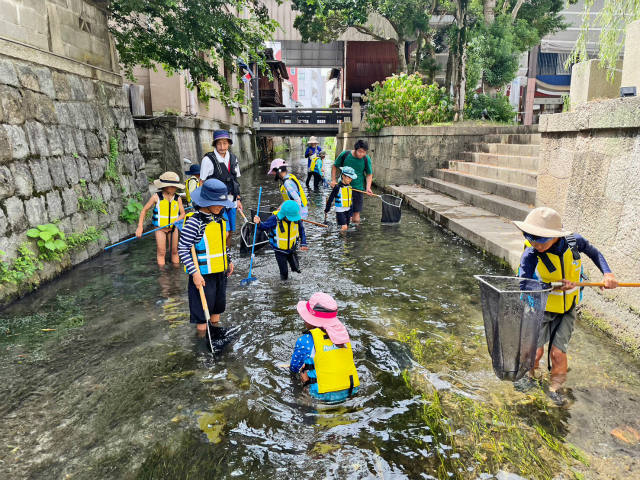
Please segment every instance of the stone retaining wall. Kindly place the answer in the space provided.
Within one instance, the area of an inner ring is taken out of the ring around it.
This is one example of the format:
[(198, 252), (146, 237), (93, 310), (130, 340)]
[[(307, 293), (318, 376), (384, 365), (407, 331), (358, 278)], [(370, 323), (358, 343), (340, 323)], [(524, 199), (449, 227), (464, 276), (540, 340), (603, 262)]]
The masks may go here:
[(256, 162), (258, 158), (256, 151), (255, 137), (250, 129), (227, 124), (206, 119), (176, 116), (166, 116), (162, 117), (136, 117), (134, 121), (139, 141), (139, 147), (146, 161), (146, 174), (151, 179), (156, 178), (165, 171), (173, 171), (182, 175), (185, 165), (182, 158), (187, 158), (198, 164), (204, 155), (213, 150), (212, 143), (213, 131), (217, 129), (231, 129), (233, 142), (231, 151), (238, 157), (241, 169), (246, 168)]
[[(51, 262), (22, 289), (12, 284), (0, 282), (0, 305), (19, 294), (98, 253), (109, 242), (114, 242), (133, 232), (133, 226), (119, 220), (126, 196), (147, 191), (147, 178), (144, 172), (145, 162), (138, 148), (138, 140), (126, 97), (120, 85), (101, 81), (0, 55), (0, 250), (5, 252), (4, 261), (10, 263), (16, 258), (19, 245), (28, 240), (25, 231), (40, 224), (59, 221), (59, 228), (66, 233), (81, 233), (92, 225), (104, 231), (103, 239), (65, 255), (61, 262)], [(117, 138), (119, 182), (110, 181), (105, 178), (110, 148), (110, 137)], [(80, 209), (79, 197), (105, 201), (108, 213)]]
[(485, 135), (498, 134), (520, 134), (537, 133), (535, 127), (516, 126), (510, 127), (477, 126), (409, 127), (386, 127), (376, 134), (370, 134), (363, 131), (350, 129), (351, 124), (347, 122), (341, 126), (336, 143), (336, 156), (343, 150), (352, 149), (356, 140), (361, 138), (368, 141), (374, 170), (374, 181), (377, 185), (404, 184), (420, 183), (421, 178), (428, 175), (436, 168), (448, 168), (448, 161), (458, 159), (460, 153), (468, 149), (472, 143), (482, 142)]
[[(563, 216), (566, 228), (581, 234), (601, 250), (619, 280), (633, 282), (640, 280), (640, 96), (590, 102), (582, 105), (570, 113), (541, 116), (539, 130), (542, 134), (536, 205), (555, 207)], [(622, 288), (599, 295), (588, 294), (584, 305), (601, 317), (615, 330), (618, 338), (626, 337), (640, 345), (640, 288)], [(593, 281), (599, 281), (603, 277), (590, 261), (586, 259), (585, 266)]]

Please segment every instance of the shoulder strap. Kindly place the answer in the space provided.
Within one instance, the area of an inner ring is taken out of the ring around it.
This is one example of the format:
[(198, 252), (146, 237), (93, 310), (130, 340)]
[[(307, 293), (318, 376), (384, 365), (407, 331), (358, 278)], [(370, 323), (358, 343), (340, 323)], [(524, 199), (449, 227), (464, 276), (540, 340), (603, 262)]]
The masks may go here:
[(577, 244), (577, 240), (574, 234), (570, 234), (565, 237), (568, 245), (572, 252), (573, 258), (574, 260), (578, 260), (581, 258), (580, 253), (578, 250)]
[(344, 161), (344, 156), (345, 158), (349, 151), (348, 150), (344, 150), (336, 159), (335, 162)]
[(546, 252), (544, 252), (540, 253), (534, 250), (534, 251), (539, 259), (540, 259), (550, 273), (554, 272), (556, 269), (555, 265), (553, 263)]

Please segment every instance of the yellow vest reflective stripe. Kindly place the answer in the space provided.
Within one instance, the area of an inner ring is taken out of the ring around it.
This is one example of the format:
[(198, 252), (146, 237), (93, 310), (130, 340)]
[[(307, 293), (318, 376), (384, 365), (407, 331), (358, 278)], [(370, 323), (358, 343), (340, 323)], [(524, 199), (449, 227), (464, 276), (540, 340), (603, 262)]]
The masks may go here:
[[(228, 259), (226, 251), (226, 223), (224, 219), (214, 219), (206, 225), (203, 236), (199, 242), (195, 244), (195, 248), (198, 261), (198, 267), (202, 275), (227, 271), (228, 265)], [(185, 216), (185, 226), (194, 214), (193, 211)]]
[(347, 208), (352, 206), (352, 187), (348, 186), (342, 186), (339, 190), (335, 202), (336, 207), (343, 207)]
[[(541, 254), (537, 254), (538, 258), (538, 262), (536, 268), (536, 272), (541, 281), (546, 283), (557, 282), (561, 281), (563, 278), (572, 282), (580, 283), (581, 269), (582, 271), (581, 259), (574, 259), (572, 249), (568, 247), (561, 256), (545, 252)], [(579, 303), (580, 288), (576, 287), (567, 291), (552, 290), (549, 294), (546, 307), (546, 311), (556, 313), (564, 313), (568, 311), (575, 305)], [(525, 241), (525, 247), (531, 246), (529, 242)], [(547, 261), (543, 260), (542, 256), (546, 256)]]
[(159, 227), (166, 226), (176, 221), (179, 215), (179, 204), (176, 196), (170, 201), (166, 200), (161, 193), (157, 193), (158, 201), (157, 201), (153, 211), (152, 222), (154, 226)]
[(315, 351), (315, 355), (313, 359), (315, 372), (317, 377), (318, 393), (323, 393), (334, 392), (354, 388), (359, 386), (359, 380), (353, 357), (352, 349), (350, 342), (340, 347), (333, 344), (326, 333), (317, 327), (309, 331), (313, 338)]
[[(295, 247), (299, 234), (299, 227), (298, 222), (291, 222), (285, 219), (279, 220), (271, 236), (271, 245), (281, 250), (291, 250)], [(276, 216), (279, 211), (278, 209), (272, 213)]]
[[(284, 179), (285, 181), (289, 179), (293, 180), (296, 184), (298, 189), (298, 193), (300, 197), (303, 207), (307, 206), (307, 198), (305, 193), (298, 179), (294, 175), (290, 174)], [(289, 196), (288, 192), (285, 187), (283, 183), (280, 187), (281, 194), (284, 200), (293, 200)]]
[(199, 187), (199, 183), (200, 183), (197, 177), (193, 176), (192, 176), (187, 179), (185, 192), (186, 194), (186, 198), (188, 202), (191, 202), (191, 194), (195, 189)]

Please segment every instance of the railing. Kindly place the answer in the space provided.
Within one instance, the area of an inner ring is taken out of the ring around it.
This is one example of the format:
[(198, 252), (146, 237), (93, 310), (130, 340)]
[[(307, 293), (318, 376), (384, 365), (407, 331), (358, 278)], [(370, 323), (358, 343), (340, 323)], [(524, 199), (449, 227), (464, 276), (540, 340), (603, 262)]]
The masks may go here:
[(263, 107), (259, 109), (260, 115), (260, 123), (265, 124), (299, 124), (322, 125), (336, 125), (345, 121), (350, 121), (352, 116), (352, 108), (297, 108), (275, 107)]

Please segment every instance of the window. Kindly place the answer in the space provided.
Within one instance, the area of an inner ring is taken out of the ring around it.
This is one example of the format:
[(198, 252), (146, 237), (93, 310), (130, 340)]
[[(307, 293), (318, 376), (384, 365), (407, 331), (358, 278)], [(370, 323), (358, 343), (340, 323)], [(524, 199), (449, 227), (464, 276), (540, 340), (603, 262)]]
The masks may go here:
[(305, 96), (305, 91), (304, 89), (300, 89), (298, 93), (299, 97), (301, 97)]
[(300, 72), (298, 75), (298, 79), (300, 80), (304, 80), (305, 78), (305, 74), (304, 72)]

